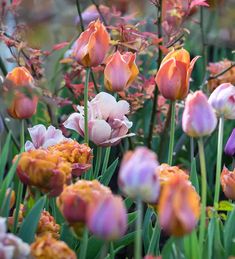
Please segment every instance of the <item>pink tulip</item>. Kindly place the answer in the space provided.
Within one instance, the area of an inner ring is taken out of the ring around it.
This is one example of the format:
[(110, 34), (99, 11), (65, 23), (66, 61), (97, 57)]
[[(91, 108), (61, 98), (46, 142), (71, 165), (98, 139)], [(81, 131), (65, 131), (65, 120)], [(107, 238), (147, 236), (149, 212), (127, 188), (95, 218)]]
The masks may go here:
[(87, 221), (89, 230), (94, 234), (99, 237), (106, 240), (114, 240), (119, 238), (123, 236), (126, 231), (127, 227), (127, 212), (121, 197), (110, 195), (98, 201), (89, 207), (87, 215)]
[(135, 63), (136, 56), (137, 55), (130, 52), (126, 52), (122, 56), (118, 50), (116, 53), (115, 53), (109, 58), (104, 71), (104, 80), (106, 88), (110, 91), (119, 92), (117, 91), (122, 91), (130, 85), (136, 78), (139, 72), (138, 68)]
[(158, 164), (155, 153), (151, 151), (144, 147), (139, 147), (133, 152), (127, 152), (124, 157), (120, 168), (118, 180), (119, 186), (123, 193), (132, 198), (140, 198), (144, 201), (150, 203), (156, 203), (159, 194), (160, 186), (157, 170)]
[(235, 86), (229, 83), (223, 83), (214, 90), (210, 96), (208, 102), (209, 100), (209, 102), (215, 110), (218, 116), (224, 116), (225, 119), (235, 119)]
[[(118, 144), (123, 138), (135, 135), (133, 134), (127, 134), (129, 129), (132, 127), (132, 124), (125, 115), (129, 113), (129, 106), (128, 102), (122, 100), (117, 102), (113, 96), (104, 92), (100, 92), (88, 105), (89, 108), (88, 123), (89, 139), (97, 145), (102, 146), (112, 146)], [(64, 126), (69, 129), (75, 130), (77, 132), (82, 136), (84, 136), (84, 108), (80, 106), (77, 106), (79, 113), (74, 113), (70, 115), (68, 119), (64, 122)]]
[(200, 137), (204, 136), (209, 135), (215, 130), (217, 123), (217, 119), (212, 107), (208, 102), (207, 98), (203, 93), (202, 91), (197, 91), (193, 94), (189, 94), (186, 100), (185, 108), (183, 113), (182, 122), (182, 126), (185, 133), (192, 137)]
[(32, 140), (32, 142), (30, 141), (26, 141), (25, 146), (25, 151), (32, 150), (40, 148), (47, 148), (50, 146), (52, 146), (61, 142), (65, 141), (67, 138), (64, 137), (61, 130), (57, 129), (53, 126), (49, 126), (47, 130), (44, 125), (40, 124), (38, 124), (31, 128), (28, 128), (29, 133)]

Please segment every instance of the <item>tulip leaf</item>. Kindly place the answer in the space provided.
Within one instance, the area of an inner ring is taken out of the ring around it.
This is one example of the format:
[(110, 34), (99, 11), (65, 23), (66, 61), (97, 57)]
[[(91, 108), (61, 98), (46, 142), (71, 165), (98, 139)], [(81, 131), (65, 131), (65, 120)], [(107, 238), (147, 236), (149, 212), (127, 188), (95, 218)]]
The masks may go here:
[(12, 184), (11, 188), (9, 190), (8, 195), (6, 192), (6, 196), (5, 198), (0, 212), (0, 216), (7, 218), (9, 216), (10, 208), (11, 197), (13, 188), (12, 186), (14, 185)]
[(163, 248), (162, 253), (162, 258), (165, 259), (173, 259), (172, 248), (172, 247), (174, 243), (174, 238), (172, 237), (168, 239)]
[(1, 185), (4, 175), (4, 170), (7, 162), (9, 150), (11, 137), (11, 132), (9, 132), (7, 137), (6, 140), (6, 141), (2, 150), (0, 158), (0, 169), (1, 167), (0, 176), (0, 183)]
[(192, 183), (192, 184), (195, 188), (198, 194), (200, 192), (199, 185), (198, 177), (197, 173), (196, 164), (196, 159), (194, 158), (191, 164), (190, 180)]
[[(46, 201), (46, 196), (43, 196), (37, 201), (32, 209), (28, 214), (24, 220), (20, 229), (19, 232), (18, 236), (24, 241), (30, 244), (31, 243), (33, 242), (40, 217)], [(30, 230), (29, 228), (30, 226)]]
[(144, 238), (142, 238), (143, 240), (145, 254), (147, 254), (148, 249), (150, 242), (152, 234), (152, 223), (151, 219), (153, 214), (153, 210), (150, 208), (149, 207), (146, 211), (144, 218), (143, 224), (143, 228), (142, 235)]
[(235, 240), (234, 242), (235, 236), (235, 223), (234, 225), (235, 219), (235, 207), (232, 212), (230, 214), (225, 224), (224, 229), (224, 245), (226, 254), (226, 258), (228, 258), (230, 256), (235, 255), (235, 251), (234, 251), (233, 247), (235, 247)]
[(221, 211), (232, 211), (234, 207), (233, 204), (228, 201), (222, 201), (219, 203), (219, 207), (218, 210)]
[(195, 259), (199, 258), (199, 248), (198, 241), (197, 237), (196, 232), (194, 229), (190, 234), (184, 237), (184, 249), (186, 257), (186, 258)]
[(71, 249), (74, 249), (74, 244), (76, 241), (76, 240), (68, 224), (67, 223), (63, 223), (61, 229), (60, 240), (64, 241)]
[(101, 179), (101, 183), (107, 186), (109, 183), (116, 169), (119, 159), (117, 158), (108, 168), (102, 175)]

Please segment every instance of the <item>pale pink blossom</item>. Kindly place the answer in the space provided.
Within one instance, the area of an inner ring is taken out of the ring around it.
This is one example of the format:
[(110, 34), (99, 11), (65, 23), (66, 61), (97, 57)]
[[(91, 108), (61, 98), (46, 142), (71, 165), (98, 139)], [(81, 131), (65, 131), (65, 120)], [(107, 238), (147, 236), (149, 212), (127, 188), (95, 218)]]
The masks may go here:
[[(132, 127), (132, 124), (125, 115), (129, 113), (129, 105), (127, 101), (121, 100), (117, 102), (113, 96), (105, 92), (101, 92), (93, 99), (88, 103), (89, 110), (88, 119), (88, 123), (89, 139), (97, 145), (102, 146), (112, 146), (118, 144), (123, 138), (135, 135), (133, 133), (127, 134), (129, 129)], [(75, 130), (77, 132), (82, 136), (84, 136), (84, 108), (81, 106), (77, 106), (78, 113), (74, 113), (70, 115), (68, 119), (64, 122), (64, 126), (69, 129)]]

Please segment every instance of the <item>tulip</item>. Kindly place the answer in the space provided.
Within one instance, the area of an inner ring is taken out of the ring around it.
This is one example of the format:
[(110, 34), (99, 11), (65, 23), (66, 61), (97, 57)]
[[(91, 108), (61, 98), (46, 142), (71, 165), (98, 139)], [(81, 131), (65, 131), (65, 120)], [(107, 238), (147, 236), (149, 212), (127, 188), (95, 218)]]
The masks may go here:
[(176, 175), (170, 179), (164, 186), (159, 199), (159, 205), (158, 209), (160, 224), (163, 229), (169, 234), (176, 236), (182, 236), (189, 233), (196, 227), (200, 214), (200, 199), (197, 193), (190, 183), (190, 182), (182, 178), (181, 176)]
[(121, 197), (110, 195), (99, 201), (92, 206), (89, 207), (87, 215), (87, 219), (88, 227), (91, 232), (97, 236), (101, 238), (109, 241), (121, 238), (124, 234), (127, 228), (127, 212)]
[[(104, 92), (100, 92), (89, 104), (88, 129), (89, 135), (89, 139), (99, 146), (111, 146), (116, 145), (120, 143), (121, 139), (127, 137), (135, 135), (133, 134), (127, 134), (128, 130), (132, 127), (132, 122), (129, 121), (125, 115), (129, 113), (129, 106), (128, 102), (122, 100), (117, 102), (113, 96), (109, 94)], [(74, 113), (70, 115), (68, 119), (64, 122), (64, 126), (69, 129), (74, 130), (84, 137), (84, 108), (80, 106), (77, 106), (79, 113)]]
[(96, 66), (100, 65), (103, 61), (109, 48), (109, 39), (110, 41), (109, 35), (104, 26), (99, 20), (91, 22), (88, 26), (88, 27), (80, 36), (76, 41), (73, 47), (72, 51), (72, 55), (77, 61), (77, 62), (85, 67), (89, 67)]
[(191, 94), (187, 97), (185, 107), (182, 118), (182, 126), (185, 133), (192, 137), (200, 137), (204, 136), (209, 135), (215, 130), (217, 122), (216, 116), (211, 105), (208, 102), (207, 98), (203, 93), (202, 91), (197, 91), (193, 94)]
[(26, 141), (25, 146), (25, 151), (34, 150), (34, 149), (43, 148), (48, 148), (48, 147), (59, 143), (68, 139), (64, 137), (61, 130), (54, 128), (56, 127), (50, 126), (49, 126), (47, 130), (44, 125), (40, 124), (38, 124), (31, 128), (28, 128), (29, 133), (32, 140), (32, 142), (30, 141)]
[(77, 257), (74, 251), (70, 249), (68, 245), (64, 242), (63, 241), (59, 241), (53, 238), (52, 235), (48, 234), (41, 237), (36, 238), (35, 242), (31, 244), (31, 253), (33, 258), (38, 259), (46, 258), (50, 259), (54, 258), (61, 259), (76, 259)]
[[(20, 155), (17, 167), (17, 173), (19, 178), (23, 183), (28, 185), (37, 187), (41, 191), (44, 193), (49, 193), (50, 196), (58, 196), (62, 191), (65, 184), (70, 182), (71, 178), (71, 173), (72, 169), (71, 164), (66, 161), (62, 158), (56, 154), (52, 154), (46, 150), (36, 149), (38, 150), (32, 150), (25, 152)], [(16, 156), (15, 160), (18, 158)]]
[(159, 90), (162, 95), (167, 99), (169, 99), (173, 101), (178, 100), (184, 99), (187, 95), (189, 90), (189, 82), (192, 71), (195, 63), (199, 57), (195, 57), (190, 63), (190, 56), (188, 52), (184, 49), (174, 50), (167, 54), (165, 58), (162, 61), (160, 67), (158, 71), (155, 79)]
[(228, 140), (227, 141), (226, 145), (224, 149), (224, 151), (227, 155), (232, 156), (234, 157), (235, 155), (235, 128), (234, 128)]
[(229, 199), (235, 200), (235, 168), (233, 171), (229, 171), (225, 166), (221, 174), (221, 183), (223, 191), (226, 197)]
[[(36, 96), (32, 93), (33, 89), (34, 80), (33, 78), (27, 69), (23, 67), (17, 67), (7, 74), (6, 79), (6, 85), (5, 90), (4, 90), (7, 95), (12, 95), (10, 102), (8, 106), (8, 114), (12, 117), (16, 119), (22, 119), (31, 118), (36, 112), (38, 101), (38, 97)], [(26, 89), (29, 95), (30, 93), (30, 96), (26, 96), (26, 94), (22, 92), (25, 91)]]
[(133, 152), (127, 152), (124, 157), (121, 165), (118, 178), (118, 182), (119, 186), (123, 193), (130, 197), (135, 199), (139, 198), (146, 202), (151, 203), (155, 203), (158, 197), (160, 188), (159, 182), (158, 175), (156, 171), (158, 164), (155, 153), (151, 151), (144, 147), (139, 147)]
[(135, 63), (136, 56), (137, 55), (130, 52), (126, 52), (125, 54), (121, 55), (119, 51), (115, 53), (109, 58), (104, 71), (104, 81), (106, 88), (110, 91), (119, 92), (117, 91), (122, 91), (130, 85), (136, 78), (139, 72), (138, 68)]
[(229, 83), (223, 83), (213, 91), (209, 98), (208, 102), (210, 103), (215, 110), (217, 114), (219, 117), (222, 116), (226, 119), (235, 119), (235, 86)]

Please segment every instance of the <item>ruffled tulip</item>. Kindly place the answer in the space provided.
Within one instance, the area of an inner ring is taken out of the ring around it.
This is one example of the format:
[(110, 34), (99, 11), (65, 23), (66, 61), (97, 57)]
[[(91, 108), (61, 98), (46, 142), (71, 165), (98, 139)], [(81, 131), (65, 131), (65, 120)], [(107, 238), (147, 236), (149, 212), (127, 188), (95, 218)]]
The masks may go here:
[(233, 171), (229, 171), (225, 166), (221, 174), (221, 183), (223, 191), (226, 197), (229, 199), (235, 200), (235, 168)]
[(235, 86), (229, 83), (223, 83), (213, 91), (209, 98), (208, 102), (210, 103), (215, 110), (218, 116), (224, 116), (225, 119), (235, 119)]
[(157, 200), (159, 194), (160, 186), (157, 172), (156, 171), (158, 164), (155, 153), (151, 151), (144, 147), (139, 147), (133, 152), (127, 152), (124, 157), (120, 169), (118, 179), (118, 183), (120, 188), (124, 194), (132, 198), (140, 198), (144, 201), (150, 203), (155, 203)]
[(138, 68), (135, 63), (136, 56), (137, 55), (130, 52), (126, 52), (125, 54), (121, 55), (119, 51), (118, 51), (112, 55), (108, 60), (104, 71), (104, 82), (107, 89), (114, 92), (122, 91), (130, 85), (136, 78), (139, 72)]
[[(116, 145), (124, 138), (129, 136), (133, 136), (135, 134), (127, 134), (129, 129), (132, 127), (132, 122), (129, 121), (125, 115), (129, 113), (129, 106), (128, 102), (122, 100), (117, 102), (113, 96), (104, 92), (100, 92), (88, 105), (89, 109), (88, 120), (88, 127), (89, 139), (99, 146), (111, 146)], [(74, 113), (70, 115), (68, 119), (64, 122), (64, 126), (69, 129), (75, 130), (77, 132), (82, 136), (84, 136), (84, 108), (80, 106), (77, 106), (79, 113)]]
[[(22, 67), (17, 67), (7, 74), (6, 79), (5, 85), (6, 85), (4, 92), (6, 95), (6, 99), (10, 99), (9, 105), (7, 105), (8, 109), (8, 114), (12, 117), (16, 119), (22, 119), (31, 118), (36, 112), (38, 102), (38, 98), (34, 93), (33, 95), (33, 90), (34, 80), (30, 73), (26, 68)], [(27, 95), (23, 92), (27, 90)]]
[(17, 173), (20, 179), (23, 183), (28, 185), (37, 187), (41, 191), (44, 193), (49, 193), (50, 196), (58, 196), (62, 191), (65, 184), (70, 182), (72, 169), (71, 164), (66, 161), (62, 158), (56, 154), (53, 154), (45, 150), (38, 149), (36, 150), (31, 150), (27, 152), (20, 154), (20, 156), (17, 167)]
[(204, 136), (209, 135), (215, 130), (217, 123), (217, 119), (212, 107), (208, 102), (207, 98), (203, 93), (202, 91), (197, 91), (193, 94), (190, 94), (187, 98), (186, 100), (185, 107), (182, 118), (182, 126), (185, 133), (192, 137), (200, 137)]
[(31, 244), (31, 253), (34, 259), (42, 259), (44, 258), (47, 259), (55, 259), (53, 258), (62, 259), (76, 259), (77, 257), (74, 251), (70, 249), (68, 245), (65, 242), (56, 240), (49, 233), (48, 235), (44, 235), (41, 237), (36, 238), (35, 242)]
[(106, 240), (113, 240), (118, 239), (123, 236), (127, 228), (127, 212), (121, 197), (110, 195), (102, 199), (93, 205), (89, 207), (87, 215), (87, 222), (89, 230), (94, 234), (99, 237)]
[(228, 156), (233, 156), (234, 158), (235, 154), (235, 128), (234, 128), (225, 146), (224, 151)]
[(81, 34), (75, 43), (72, 50), (72, 55), (77, 61), (77, 62), (85, 67), (89, 67), (96, 66), (100, 65), (103, 61), (109, 48), (109, 39), (110, 41), (109, 35), (104, 26), (99, 20), (90, 23), (87, 29), (82, 33)]
[(25, 151), (32, 150), (40, 148), (48, 148), (48, 147), (59, 143), (68, 139), (64, 137), (61, 130), (57, 129), (53, 126), (49, 126), (47, 130), (44, 125), (40, 124), (39, 124), (32, 127), (33, 128), (28, 128), (29, 133), (32, 141), (26, 141), (25, 146)]
[(164, 186), (160, 196), (158, 209), (160, 224), (163, 229), (169, 234), (176, 236), (182, 236), (189, 233), (196, 227), (200, 214), (200, 200), (198, 195), (194, 188), (190, 183), (190, 182), (182, 178), (181, 176), (176, 175), (170, 179)]
[(21, 239), (14, 235), (9, 233), (5, 233), (7, 232), (6, 221), (6, 219), (0, 217), (0, 258), (3, 259), (27, 259), (31, 258), (30, 255), (30, 248), (28, 244), (23, 242)]
[(167, 99), (174, 100), (179, 100), (183, 99), (187, 96), (189, 89), (189, 82), (190, 78), (194, 65), (196, 61), (199, 57), (195, 57), (190, 63), (190, 56), (188, 52), (184, 48), (179, 50), (174, 50), (167, 54), (165, 58), (162, 61), (160, 67), (158, 71), (155, 79), (159, 90), (162, 95)]

